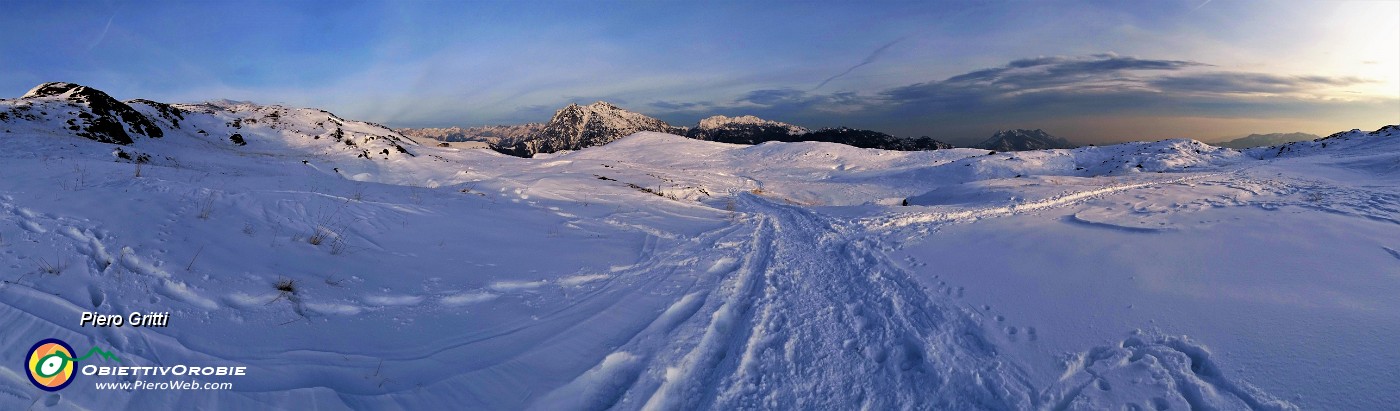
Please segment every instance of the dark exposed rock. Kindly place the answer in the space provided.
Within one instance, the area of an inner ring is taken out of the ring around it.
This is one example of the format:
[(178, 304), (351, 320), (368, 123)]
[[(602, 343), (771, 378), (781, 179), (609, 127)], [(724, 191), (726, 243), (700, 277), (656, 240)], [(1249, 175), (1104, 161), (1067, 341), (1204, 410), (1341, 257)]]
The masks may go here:
[(125, 151), (118, 147), (112, 154), (118, 158), (139, 164), (145, 164), (150, 162), (151, 157), (145, 153), (137, 153), (133, 156), (132, 154)]
[(770, 141), (787, 142), (825, 142), (843, 144), (856, 147), (906, 151), (919, 151), (952, 148), (950, 144), (944, 143), (928, 137), (910, 138), (901, 138), (879, 132), (842, 127), (810, 131), (783, 123), (760, 121), (735, 122), (719, 125), (702, 125), (688, 130), (687, 137), (703, 140), (737, 144), (757, 144)]
[(184, 111), (176, 107), (167, 104), (145, 99), (134, 99), (127, 102), (129, 104), (139, 104), (148, 106), (153, 108), (158, 112), (159, 116), (171, 124), (175, 128), (180, 128), (179, 121), (184, 119)]
[(21, 99), (32, 100), (59, 99), (69, 102), (90, 116), (77, 116), (82, 120), (78, 125), (77, 135), (100, 142), (126, 145), (134, 142), (133, 135), (139, 135), (155, 138), (163, 137), (164, 133), (155, 123), (128, 105), (111, 97), (102, 91), (88, 87), (70, 83), (53, 82), (42, 84), (24, 95)]
[(757, 144), (769, 141), (787, 141), (791, 136), (787, 129), (779, 126), (765, 125), (737, 125), (735, 126), (709, 130), (693, 128), (687, 132), (686, 137), (701, 140), (737, 144)]

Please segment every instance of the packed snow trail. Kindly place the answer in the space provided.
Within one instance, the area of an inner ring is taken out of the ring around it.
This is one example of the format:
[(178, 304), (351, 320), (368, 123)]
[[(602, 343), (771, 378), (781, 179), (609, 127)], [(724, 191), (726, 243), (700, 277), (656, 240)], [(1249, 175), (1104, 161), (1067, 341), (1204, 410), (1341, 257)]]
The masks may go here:
[(726, 301), (712, 316), (701, 341), (666, 371), (666, 381), (649, 400), (645, 409), (746, 409), (790, 406), (802, 409), (890, 409), (913, 405), (940, 408), (1024, 409), (1032, 406), (1029, 388), (1016, 369), (1003, 363), (990, 343), (983, 339), (975, 324), (928, 299), (928, 293), (904, 275), (890, 271), (880, 256), (861, 243), (849, 241), (844, 229), (831, 220), (801, 208), (774, 204), (754, 196), (742, 196), (743, 208), (757, 215), (750, 259), (726, 282)]
[[(1004, 216), (1013, 214), (1031, 212), (1061, 207), (1110, 194), (1160, 185), (1183, 183), (1222, 175), (1226, 173), (1211, 173), (1139, 183), (1106, 186), (1089, 190), (1068, 192), (1050, 198), (998, 207), (978, 208), (953, 212), (933, 213), (922, 212), (904, 213), (890, 213), (867, 219), (865, 226), (888, 229), (923, 224), (967, 221)], [(1240, 174), (1244, 170), (1237, 170), (1235, 174)]]
[[(703, 280), (656, 320), (666, 326), (653, 325), (549, 400), (534, 404), (538, 408), (565, 406), (578, 409), (770, 409), (783, 408), (829, 410), (864, 409), (1094, 409), (1136, 406), (1142, 409), (1293, 409), (1292, 405), (1222, 376), (1206, 349), (1183, 337), (1136, 335), (1114, 346), (1096, 347), (1067, 359), (1065, 375), (1045, 388), (1035, 387), (1015, 360), (1003, 356), (980, 315), (926, 287), (886, 259), (878, 244), (850, 225), (801, 207), (775, 203), (761, 197), (743, 194), (738, 201), (750, 216), (743, 224), (749, 228), (745, 248), (740, 261), (707, 291)], [(599, 393), (619, 401), (567, 403), (560, 394)], [(684, 326), (674, 326), (675, 311), (686, 311)], [(696, 308), (707, 294), (713, 299)]]

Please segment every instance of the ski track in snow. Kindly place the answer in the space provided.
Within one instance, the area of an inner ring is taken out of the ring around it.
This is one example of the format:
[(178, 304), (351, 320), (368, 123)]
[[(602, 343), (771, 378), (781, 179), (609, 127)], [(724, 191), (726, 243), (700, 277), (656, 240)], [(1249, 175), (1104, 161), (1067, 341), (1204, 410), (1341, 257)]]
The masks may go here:
[[(665, 367), (663, 384), (648, 398), (643, 409), (746, 409), (788, 406), (805, 409), (888, 409), (913, 404), (935, 408), (1027, 408), (1031, 403), (1029, 391), (1015, 369), (1002, 364), (974, 326), (951, 309), (936, 305), (906, 276), (892, 271), (866, 245), (848, 240), (844, 231), (832, 221), (796, 207), (777, 205), (746, 195), (745, 207), (759, 216), (745, 261), (726, 283), (726, 300), (708, 316), (709, 322), (697, 345)], [(822, 261), (803, 257), (818, 255), (831, 257)]]
[(1097, 189), (1065, 193), (1057, 196), (1042, 200), (1025, 202), (1001, 207), (979, 208), (950, 212), (928, 212), (898, 213), (870, 218), (863, 222), (866, 226), (878, 229), (886, 229), (917, 225), (957, 222), (970, 222), (975, 220), (1044, 210), (1064, 206), (1110, 194), (1159, 185), (1184, 183), (1220, 175), (1218, 172), (1149, 182), (1102, 187)]
[[(1224, 378), (1205, 348), (1183, 337), (1137, 335), (1114, 346), (1097, 347), (1074, 356), (1061, 380), (1047, 387), (1034, 387), (1015, 363), (1002, 359), (979, 315), (923, 286), (885, 259), (878, 242), (860, 232), (858, 224), (845, 223), (796, 206), (777, 204), (757, 196), (744, 195), (744, 211), (752, 215), (745, 224), (749, 231), (738, 266), (718, 271), (726, 275), (713, 290), (688, 292), (627, 344), (556, 394), (588, 392), (593, 400), (575, 403), (545, 401), (541, 404), (577, 409), (636, 408), (647, 410), (696, 409), (974, 409), (1184, 409), (1239, 408), (1288, 410), (1296, 408), (1248, 385)], [(700, 309), (700, 298), (708, 293), (712, 299)], [(1071, 203), (1061, 200), (1035, 209)], [(689, 324), (677, 330), (678, 320)]]

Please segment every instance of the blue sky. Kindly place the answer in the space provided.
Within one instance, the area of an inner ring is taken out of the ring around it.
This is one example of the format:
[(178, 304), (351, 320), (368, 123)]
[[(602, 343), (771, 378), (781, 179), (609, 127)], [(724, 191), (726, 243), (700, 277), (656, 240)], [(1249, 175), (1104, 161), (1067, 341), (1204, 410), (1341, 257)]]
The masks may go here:
[(554, 110), (570, 102), (607, 101), (684, 126), (712, 114), (750, 114), (811, 127), (843, 125), (960, 142), (979, 140), (1002, 128), (1039, 128), (1086, 143), (1189, 136), (1209, 140), (1258, 132), (1330, 132), (1400, 123), (1400, 2), (1186, 0), (1129, 2), (675, 2), (444, 2), (90, 2), (7, 2), (0, 23), (0, 96), (15, 97), (43, 81), (71, 81), (99, 88), (121, 99), (145, 98), (170, 102), (194, 102), (219, 98), (323, 108), (347, 117), (406, 127), (499, 124), (547, 120)]

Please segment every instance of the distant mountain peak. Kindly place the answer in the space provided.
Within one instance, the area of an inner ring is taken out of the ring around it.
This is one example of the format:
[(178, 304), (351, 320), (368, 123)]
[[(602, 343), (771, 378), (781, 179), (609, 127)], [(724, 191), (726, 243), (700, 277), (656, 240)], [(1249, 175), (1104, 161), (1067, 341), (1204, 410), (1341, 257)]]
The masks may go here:
[(1283, 133), (1251, 134), (1244, 137), (1218, 143), (1215, 144), (1216, 146), (1240, 149), (1265, 146), (1271, 146), (1290, 142), (1312, 140), (1321, 138), (1321, 136), (1307, 133), (1296, 132), (1294, 133)]
[(730, 117), (720, 115), (702, 119), (697, 126), (687, 131), (686, 137), (702, 140), (736, 144), (758, 144), (771, 141), (786, 142), (824, 142), (842, 144), (857, 147), (909, 151), (932, 150), (950, 148), (953, 146), (928, 137), (910, 138), (901, 138), (874, 131), (853, 129), (848, 127), (828, 128), (813, 131), (797, 126), (781, 122), (766, 120), (750, 115)]
[(489, 144), (497, 144), (504, 140), (513, 140), (520, 139), (541, 131), (547, 125), (543, 123), (526, 123), (515, 125), (495, 125), (468, 127), (422, 128), (403, 128), (394, 130), (406, 136), (416, 138), (423, 138), (446, 142), (483, 142)]
[(992, 137), (974, 147), (997, 151), (1021, 151), (1051, 149), (1065, 149), (1078, 147), (1064, 138), (1056, 137), (1040, 129), (1011, 129), (997, 131)]
[(503, 153), (523, 157), (530, 157), (538, 153), (546, 153), (568, 150), (575, 150), (604, 144), (638, 132), (647, 131), (678, 134), (681, 130), (671, 126), (664, 121), (620, 108), (608, 102), (600, 101), (584, 106), (570, 104), (557, 111), (548, 123), (538, 132), (519, 138), (503, 139), (491, 148)]
[(721, 115), (715, 115), (699, 121), (697, 128), (703, 130), (716, 130), (728, 127), (731, 128), (737, 127), (752, 126), (775, 127), (784, 129), (788, 134), (793, 135), (803, 134), (809, 131), (805, 128), (786, 123), (762, 119), (751, 115), (746, 115), (734, 117), (730, 117)]

